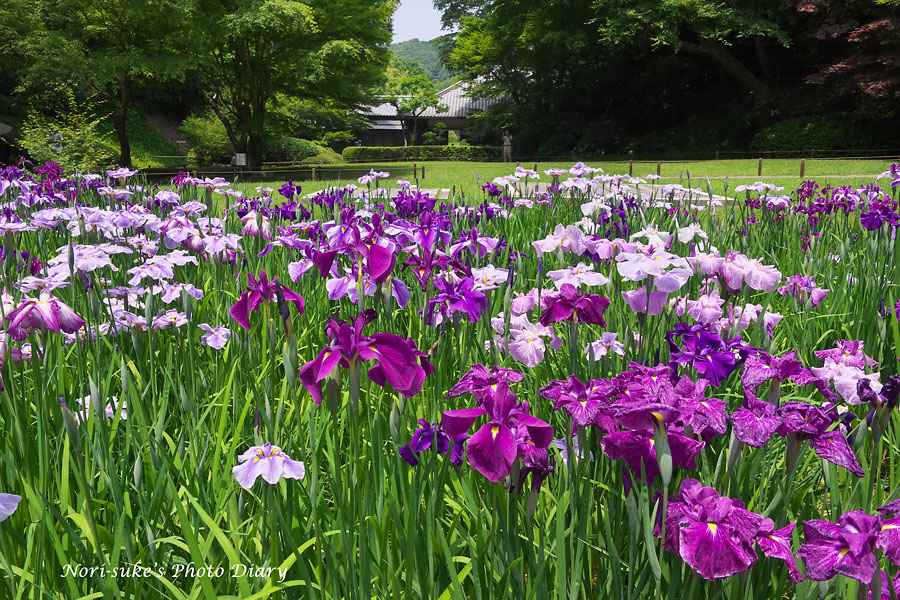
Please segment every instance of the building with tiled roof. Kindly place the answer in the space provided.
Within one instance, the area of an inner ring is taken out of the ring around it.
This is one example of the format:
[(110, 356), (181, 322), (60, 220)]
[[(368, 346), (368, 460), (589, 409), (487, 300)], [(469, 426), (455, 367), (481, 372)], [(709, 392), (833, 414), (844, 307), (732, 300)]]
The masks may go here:
[[(505, 101), (501, 99), (488, 99), (469, 96), (467, 92), (472, 88), (465, 82), (458, 82), (438, 92), (439, 104), (446, 106), (446, 110), (437, 111), (434, 107), (430, 107), (417, 117), (418, 123), (416, 129), (419, 135), (430, 130), (438, 123), (446, 125), (448, 133), (458, 139), (460, 131), (472, 125), (472, 115), (485, 110), (491, 105)], [(362, 114), (370, 120), (370, 129), (362, 136), (361, 143), (366, 146), (403, 146), (401, 119), (395, 107), (387, 102), (374, 106), (366, 107)], [(411, 136), (413, 129), (413, 117), (406, 117), (407, 136)]]

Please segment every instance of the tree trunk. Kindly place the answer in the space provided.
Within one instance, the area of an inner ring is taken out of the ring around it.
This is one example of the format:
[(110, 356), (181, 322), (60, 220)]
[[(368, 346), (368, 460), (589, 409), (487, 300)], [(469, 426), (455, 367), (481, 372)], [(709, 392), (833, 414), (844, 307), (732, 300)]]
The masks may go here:
[(118, 165), (122, 167), (131, 167), (131, 159), (130, 144), (128, 139), (126, 123), (127, 121), (127, 112), (130, 98), (131, 86), (131, 80), (130, 75), (125, 74), (118, 78), (119, 88), (119, 105), (114, 117), (114, 124), (120, 148), (120, 153)]
[(418, 116), (414, 116), (413, 119), (413, 129), (411, 138), (412, 144), (413, 146), (418, 145), (417, 140), (417, 132), (418, 120)]
[(247, 146), (247, 164), (250, 171), (258, 171), (262, 170), (263, 148), (263, 140), (261, 132), (257, 130), (252, 130), (249, 135)]
[(699, 43), (689, 42), (680, 42), (680, 48), (691, 54), (706, 56), (714, 61), (735, 81), (754, 95), (755, 101), (759, 104), (766, 104), (771, 98), (770, 90), (766, 82), (755, 75), (746, 67), (722, 44), (702, 37)]
[(403, 141), (403, 145), (404, 147), (408, 146), (407, 142), (406, 131), (406, 123), (404, 118), (401, 118), (401, 133)]

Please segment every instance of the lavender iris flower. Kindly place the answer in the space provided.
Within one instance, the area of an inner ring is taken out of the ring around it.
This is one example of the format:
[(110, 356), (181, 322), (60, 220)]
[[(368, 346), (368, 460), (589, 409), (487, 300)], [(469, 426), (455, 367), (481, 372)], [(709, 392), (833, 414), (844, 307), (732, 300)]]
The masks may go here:
[(546, 449), (552, 441), (553, 431), (549, 424), (529, 414), (529, 408), (526, 402), (518, 403), (515, 395), (510, 392), (508, 383), (504, 381), (497, 384), (496, 390), (486, 396), (480, 408), (444, 411), (442, 415), (442, 425), (445, 432), (454, 438), (467, 432), (481, 415), (486, 415), (490, 419), (467, 442), (467, 453), (470, 465), (490, 480), (496, 482), (510, 475), (513, 463), (519, 455), (517, 439), (526, 436), (530, 443), (540, 449)]
[(416, 429), (410, 442), (399, 449), (399, 454), (406, 462), (412, 466), (418, 465), (417, 454), (433, 447), (438, 454), (445, 454), (451, 449), (451, 463), (459, 467), (463, 461), (464, 443), (470, 436), (465, 434), (452, 438), (445, 433), (439, 424), (432, 424), (421, 418), (418, 423), (422, 426)]
[(12, 515), (16, 510), (22, 498), (17, 495), (4, 493), (0, 493), (0, 522), (4, 521)]
[(281, 478), (298, 479), (303, 479), (305, 475), (305, 467), (303, 462), (294, 461), (279, 448), (267, 442), (264, 446), (253, 446), (237, 458), (242, 463), (232, 468), (232, 472), (240, 486), (246, 489), (250, 489), (258, 477), (262, 476), (264, 480), (270, 484), (276, 484)]
[(227, 343), (231, 336), (231, 330), (225, 326), (219, 326), (214, 328), (205, 323), (197, 324), (198, 328), (206, 332), (201, 339), (201, 343), (217, 350), (221, 350)]

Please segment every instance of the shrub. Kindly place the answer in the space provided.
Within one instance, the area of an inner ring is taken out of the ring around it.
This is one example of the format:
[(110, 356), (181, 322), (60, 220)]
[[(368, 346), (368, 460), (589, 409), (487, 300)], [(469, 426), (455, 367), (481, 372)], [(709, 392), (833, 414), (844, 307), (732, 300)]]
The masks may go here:
[(180, 128), (185, 134), (191, 146), (191, 150), (188, 155), (190, 163), (207, 164), (215, 162), (224, 163), (230, 163), (234, 149), (221, 122), (213, 114), (209, 113), (204, 116), (190, 116), (182, 123)]
[(109, 138), (102, 133), (102, 123), (105, 117), (94, 117), (95, 104), (90, 103), (84, 106), (78, 106), (73, 96), (69, 96), (69, 111), (54, 118), (47, 117), (35, 111), (30, 112), (22, 127), (21, 133), (17, 141), (35, 163), (56, 162), (62, 167), (64, 174), (77, 170), (83, 172), (96, 170), (101, 166), (111, 164), (114, 158), (115, 146)]
[(264, 153), (266, 160), (276, 162), (299, 162), (310, 157), (315, 156), (320, 153), (320, 148), (310, 141), (292, 137), (279, 136), (267, 138), (264, 143)]
[(453, 146), (417, 146), (395, 147), (372, 147), (354, 146), (344, 149), (342, 156), (348, 162), (363, 162), (385, 160), (439, 160), (472, 161), (487, 158), (500, 158), (502, 149), (498, 146), (471, 146), (455, 145)]
[(301, 162), (306, 165), (311, 165), (334, 164), (343, 162), (342, 155), (329, 148), (325, 148), (319, 147), (319, 153), (314, 156), (305, 159)]
[(750, 145), (751, 150), (770, 151), (795, 151), (816, 149), (825, 150), (848, 150), (866, 146), (858, 126), (844, 114), (829, 114), (827, 115), (795, 117), (778, 122), (759, 131), (751, 140)]
[(337, 131), (324, 134), (318, 143), (321, 146), (332, 149), (339, 153), (352, 144), (355, 138), (354, 134), (350, 131)]

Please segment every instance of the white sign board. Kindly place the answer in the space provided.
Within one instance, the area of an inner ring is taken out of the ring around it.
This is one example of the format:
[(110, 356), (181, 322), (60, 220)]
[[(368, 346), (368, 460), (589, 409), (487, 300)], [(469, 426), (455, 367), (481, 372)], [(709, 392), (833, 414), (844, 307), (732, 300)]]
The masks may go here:
[(246, 153), (237, 153), (235, 156), (235, 162), (236, 166), (246, 166), (247, 162), (246, 155)]

